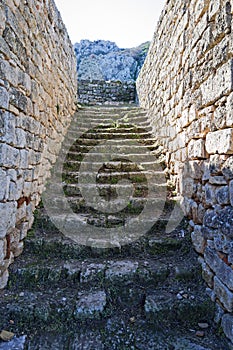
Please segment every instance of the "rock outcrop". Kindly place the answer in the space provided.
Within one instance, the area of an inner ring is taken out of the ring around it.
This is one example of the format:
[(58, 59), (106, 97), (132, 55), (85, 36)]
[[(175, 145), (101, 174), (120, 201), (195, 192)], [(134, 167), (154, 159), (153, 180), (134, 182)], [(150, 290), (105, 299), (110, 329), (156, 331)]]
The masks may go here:
[(109, 41), (99, 40), (92, 42), (88, 40), (81, 40), (81, 42), (74, 45), (75, 52), (77, 57), (77, 61), (78, 79), (81, 80), (120, 81), (135, 81), (145, 60), (149, 46), (149, 42), (144, 43), (135, 48), (129, 49), (121, 49), (113, 42)]

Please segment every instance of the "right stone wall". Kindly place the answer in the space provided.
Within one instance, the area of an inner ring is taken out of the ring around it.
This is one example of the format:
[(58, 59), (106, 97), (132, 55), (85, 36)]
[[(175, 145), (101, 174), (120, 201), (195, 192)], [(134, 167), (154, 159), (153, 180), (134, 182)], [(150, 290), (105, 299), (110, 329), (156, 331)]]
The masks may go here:
[(207, 283), (212, 300), (216, 301), (218, 306), (218, 320), (221, 320), (224, 333), (233, 341), (233, 23), (232, 19), (233, 1), (219, 0), (168, 0), (160, 18), (147, 58), (137, 81), (137, 90), (141, 106), (149, 109), (148, 113), (154, 132), (167, 152), (167, 163), (172, 177), (176, 184), (177, 191), (181, 196), (181, 202), (184, 212), (190, 219), (190, 223), (193, 229), (192, 238), (195, 249), (200, 255), (200, 260), (203, 270), (203, 276)]

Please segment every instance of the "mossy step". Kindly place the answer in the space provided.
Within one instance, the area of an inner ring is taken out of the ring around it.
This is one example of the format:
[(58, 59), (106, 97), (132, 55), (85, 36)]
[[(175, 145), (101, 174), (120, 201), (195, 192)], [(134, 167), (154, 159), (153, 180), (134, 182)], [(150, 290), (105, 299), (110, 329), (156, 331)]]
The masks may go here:
[[(142, 197), (146, 199), (149, 191), (148, 190), (148, 185), (143, 183), (135, 184), (133, 186), (133, 190), (132, 188), (132, 184), (130, 183), (125, 183), (127, 184), (122, 183), (119, 183), (115, 184), (89, 184), (88, 186), (90, 190), (94, 190), (97, 188), (100, 196), (102, 196), (108, 198), (116, 198), (118, 197), (118, 193), (128, 193), (132, 191), (132, 197)], [(87, 185), (85, 185), (74, 183), (76, 184), (67, 184), (63, 186), (64, 194), (65, 192), (66, 197), (75, 196), (82, 196), (82, 192), (84, 189), (87, 190)], [(153, 185), (151, 187), (153, 190)]]
[(85, 132), (85, 137), (91, 139), (101, 140), (112, 139), (146, 139), (151, 138), (151, 132), (146, 130), (142, 130), (141, 132), (126, 132), (126, 130), (123, 130), (117, 133), (118, 132), (110, 132), (112, 131), (106, 132), (106, 130), (102, 130), (102, 132), (99, 131), (101, 130), (97, 130), (94, 132), (90, 131), (92, 130), (87, 130), (89, 131)]
[(214, 317), (215, 313), (215, 306), (203, 289), (198, 288), (198, 291), (188, 288), (183, 288), (182, 293), (177, 293), (179, 289), (174, 292), (168, 292), (161, 288), (162, 289), (154, 291), (151, 295), (146, 295), (145, 306), (145, 312), (147, 319), (156, 324), (160, 324), (166, 320), (166, 323), (171, 324), (175, 322), (185, 323), (190, 325), (194, 325), (201, 321), (203, 322), (207, 322)]
[(70, 260), (64, 261), (56, 259), (36, 260), (31, 256), (23, 257), (11, 269), (11, 276), (9, 280), (9, 289), (13, 290), (17, 287), (17, 291), (22, 290), (28, 290), (45, 289), (59, 287), (68, 287), (72, 288), (76, 286), (77, 290), (87, 285), (100, 288), (111, 285), (117, 287), (121, 282), (121, 289), (125, 289), (125, 293), (127, 292), (129, 283), (133, 284), (139, 281), (143, 284), (145, 288), (153, 287), (165, 281), (170, 273), (169, 267), (165, 264), (152, 260), (140, 261), (139, 259), (135, 260), (105, 260), (100, 258), (96, 260), (91, 259), (82, 261), (80, 260)]
[(97, 184), (100, 183), (107, 183), (116, 184), (121, 180), (125, 180), (129, 181), (133, 183), (146, 183), (152, 179), (156, 181), (153, 185), (154, 191), (157, 187), (158, 189), (167, 187), (167, 183), (165, 181), (165, 176), (163, 171), (147, 170), (135, 171), (127, 169), (121, 169), (121, 171), (114, 171), (114, 169), (108, 169), (103, 167), (96, 173), (92, 168), (91, 163), (86, 163), (86, 169), (84, 168), (84, 164), (82, 164), (82, 172), (71, 170), (73, 171), (67, 170), (63, 170), (63, 179), (64, 181), (68, 180), (69, 184), (73, 180), (75, 184), (76, 182), (81, 181), (82, 185), (86, 184), (93, 183), (93, 176)]
[[(166, 254), (174, 253), (181, 249), (182, 250), (187, 251), (190, 244), (185, 237), (184, 239), (182, 234), (183, 230), (178, 228), (172, 234), (165, 234), (164, 229), (167, 225), (168, 219), (161, 219), (157, 222), (151, 221), (149, 226), (151, 227), (150, 231), (146, 234), (131, 242), (132, 243), (116, 246), (114, 245), (106, 249), (97, 248), (89, 242), (86, 243), (89, 245), (82, 245), (77, 243), (59, 232), (46, 215), (42, 215), (36, 219), (32, 230), (25, 242), (25, 251), (31, 254), (35, 254), (39, 256), (52, 257), (59, 257), (62, 259), (67, 259), (71, 258), (78, 259), (85, 259), (89, 257), (97, 258), (126, 257), (134, 257), (136, 253), (139, 256), (153, 256), (157, 258)], [(78, 215), (76, 215), (74, 223), (78, 234), (78, 222), (77, 224)], [(61, 225), (64, 225), (66, 218), (61, 216)], [(59, 222), (59, 217), (57, 217), (57, 222)], [(83, 220), (82, 216), (80, 220)]]
[[(77, 133), (72, 134), (66, 135), (66, 138), (62, 146), (65, 148), (70, 147), (70, 145), (76, 144), (86, 146), (92, 146), (92, 147), (96, 146), (100, 144), (101, 140), (96, 140), (92, 138), (91, 139), (87, 138), (85, 134), (79, 135), (78, 139), (77, 137)], [(138, 140), (136, 142), (140, 145), (148, 146), (152, 146), (156, 148), (158, 148), (157, 141), (155, 138), (148, 138), (146, 139), (136, 139)], [(126, 146), (135, 145), (135, 139), (129, 138), (128, 140), (127, 138), (122, 140), (117, 139), (113, 139), (112, 138), (111, 143), (114, 147), (115, 143), (116, 145), (120, 143), (122, 146), (122, 144)]]
[(100, 169), (103, 171), (111, 170), (128, 172), (132, 171), (147, 170), (152, 170), (154, 169), (158, 171), (159, 165), (158, 167), (159, 162), (157, 160), (157, 163), (151, 162), (147, 162), (139, 163), (131, 162), (123, 159), (121, 160), (115, 160), (111, 161), (111, 160), (104, 162), (97, 162), (99, 161), (94, 162), (82, 161), (70, 160), (65, 163), (64, 164), (63, 169), (66, 170), (77, 170), (77, 172), (82, 164), (82, 169), (88, 169), (92, 170)]
[[(154, 159), (154, 164), (160, 164), (164, 162), (164, 159), (159, 159), (158, 155), (154, 155), (148, 150), (147, 152), (140, 154), (142, 153), (135, 152), (137, 153), (132, 153), (132, 152), (128, 154), (124, 152), (120, 153), (114, 152), (114, 154), (108, 150), (108, 152), (104, 152), (103, 154), (99, 153), (95, 148), (95, 150), (88, 153), (88, 163), (93, 162), (101, 162), (102, 164), (112, 159), (113, 160), (120, 160), (129, 159), (132, 163), (132, 161), (138, 164), (150, 162)], [(87, 155), (86, 154), (81, 152), (69, 151), (66, 158), (67, 161), (72, 160), (80, 161), (84, 159)]]
[[(92, 320), (106, 320), (127, 311), (129, 314), (133, 311), (144, 312), (149, 324), (150, 322), (154, 326), (170, 326), (175, 324), (192, 326), (196, 325), (201, 321), (209, 322), (214, 317), (215, 306), (201, 288), (195, 289), (188, 293), (188, 297), (181, 300), (177, 298), (177, 291), (170, 293), (154, 287), (154, 291), (143, 288), (140, 283), (133, 285), (128, 282), (128, 288), (122, 290), (122, 283), (110, 284), (103, 288), (93, 288), (79, 289), (75, 286), (72, 288), (57, 288), (35, 291), (13, 292), (6, 290), (4, 296), (2, 296), (0, 304), (0, 318), (1, 324), (5, 324), (9, 319), (30, 329), (33, 323), (40, 327), (40, 329), (50, 329), (56, 325), (65, 324), (69, 327), (70, 322), (78, 324)], [(188, 284), (182, 290), (188, 289)]]

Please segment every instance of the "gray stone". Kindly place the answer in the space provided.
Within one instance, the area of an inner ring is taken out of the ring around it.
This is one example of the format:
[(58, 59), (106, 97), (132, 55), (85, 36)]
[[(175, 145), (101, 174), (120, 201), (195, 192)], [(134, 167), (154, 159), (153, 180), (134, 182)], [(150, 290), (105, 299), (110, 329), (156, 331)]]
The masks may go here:
[(205, 249), (206, 243), (206, 241), (203, 235), (202, 228), (202, 226), (195, 225), (194, 230), (191, 235), (193, 244), (196, 251), (199, 253), (203, 254)]
[(106, 278), (108, 279), (123, 278), (127, 278), (130, 276), (134, 276), (137, 270), (138, 266), (138, 262), (126, 261), (116, 261), (118, 262), (114, 262), (110, 263), (110, 264), (106, 271)]
[(232, 180), (233, 178), (233, 157), (229, 157), (224, 164), (222, 168), (222, 172), (226, 179), (228, 180)]
[(225, 314), (222, 318), (222, 323), (221, 323), (223, 330), (225, 334), (231, 341), (232, 343), (233, 341), (233, 316), (228, 314)]
[(225, 186), (221, 187), (217, 189), (216, 190), (216, 196), (217, 202), (221, 205), (225, 205), (230, 204), (229, 191), (229, 190), (228, 186)]
[(3, 109), (8, 109), (9, 105), (9, 94), (5, 88), (4, 87), (0, 87), (0, 107)]
[(231, 290), (233, 291), (233, 271), (230, 266), (229, 266), (218, 256), (217, 252), (210, 248), (210, 247), (206, 247), (204, 255), (205, 259), (206, 262), (215, 273), (218, 278)]
[(98, 292), (94, 292), (87, 294), (82, 294), (79, 296), (79, 300), (77, 301), (76, 306), (74, 313), (74, 317), (77, 319), (88, 318), (98, 318), (103, 312), (105, 308), (107, 302), (106, 297), (106, 295), (104, 291), (96, 291)]
[(224, 129), (226, 130), (221, 130), (207, 134), (206, 141), (206, 149), (209, 154), (219, 153), (220, 154), (233, 154), (233, 129)]
[(17, 207), (16, 203), (12, 202), (7, 202), (9, 203), (0, 203), (0, 215), (1, 219), (0, 224), (0, 238), (4, 238), (5, 237), (7, 232), (9, 229), (14, 227), (16, 214), (16, 207)]
[(217, 297), (222, 304), (226, 309), (228, 312), (232, 312), (233, 310), (233, 293), (231, 293), (227, 287), (215, 276), (214, 279), (214, 291)]

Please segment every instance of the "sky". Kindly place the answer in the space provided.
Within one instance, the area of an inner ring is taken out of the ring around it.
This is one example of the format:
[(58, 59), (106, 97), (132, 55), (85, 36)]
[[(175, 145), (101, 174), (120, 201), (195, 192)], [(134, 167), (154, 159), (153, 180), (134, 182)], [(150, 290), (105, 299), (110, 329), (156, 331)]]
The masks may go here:
[(61, 14), (73, 44), (83, 39), (96, 40), (100, 39), (114, 41), (121, 48), (129, 48), (137, 46), (144, 42), (149, 41), (152, 39), (160, 14), (165, 4), (165, 0), (54, 0)]

